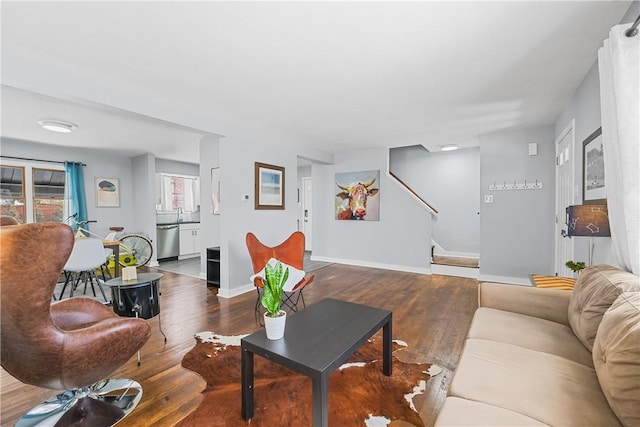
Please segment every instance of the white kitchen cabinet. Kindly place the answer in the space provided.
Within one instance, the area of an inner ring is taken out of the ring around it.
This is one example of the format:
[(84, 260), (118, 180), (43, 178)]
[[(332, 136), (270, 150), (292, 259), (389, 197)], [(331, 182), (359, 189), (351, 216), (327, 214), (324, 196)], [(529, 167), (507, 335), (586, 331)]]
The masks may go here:
[(180, 240), (180, 257), (186, 257), (198, 255), (200, 252), (200, 223), (191, 223), (189, 224), (180, 224), (179, 228)]

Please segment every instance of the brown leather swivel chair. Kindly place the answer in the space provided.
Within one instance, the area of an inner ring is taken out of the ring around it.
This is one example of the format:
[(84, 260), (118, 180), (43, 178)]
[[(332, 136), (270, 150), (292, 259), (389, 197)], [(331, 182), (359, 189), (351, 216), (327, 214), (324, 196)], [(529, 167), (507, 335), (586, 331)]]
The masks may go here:
[(150, 336), (150, 327), (143, 319), (121, 318), (109, 308), (94, 300), (86, 298), (72, 298), (51, 304), (54, 288), (74, 244), (74, 234), (69, 226), (59, 223), (44, 223), (4, 227), (0, 227), (0, 325), (1, 365), (9, 373), (24, 383), (57, 390), (66, 390), (27, 413), (17, 425), (33, 425), (46, 420), (46, 425), (70, 425), (111, 426), (130, 412), (142, 397), (142, 389), (138, 383), (129, 379), (103, 380), (111, 373), (130, 359)]
[(0, 216), (0, 226), (17, 225), (19, 225), (19, 221), (15, 218), (7, 215), (4, 215)]
[[(275, 247), (269, 247), (260, 242), (256, 236), (250, 232), (246, 234), (246, 244), (251, 258), (254, 273), (260, 272), (272, 257), (299, 270), (303, 270), (305, 239), (304, 233), (296, 231), (283, 242)], [(301, 299), (304, 308), (306, 306), (303, 295), (303, 289), (313, 282), (315, 275), (306, 275), (299, 283), (295, 285), (292, 291), (283, 293), (283, 303), (293, 311), (297, 311), (298, 307), (298, 303)], [(256, 314), (259, 322), (262, 318), (260, 314), (261, 300), (261, 291), (264, 286), (261, 278), (257, 277), (254, 281), (258, 295), (255, 306)]]

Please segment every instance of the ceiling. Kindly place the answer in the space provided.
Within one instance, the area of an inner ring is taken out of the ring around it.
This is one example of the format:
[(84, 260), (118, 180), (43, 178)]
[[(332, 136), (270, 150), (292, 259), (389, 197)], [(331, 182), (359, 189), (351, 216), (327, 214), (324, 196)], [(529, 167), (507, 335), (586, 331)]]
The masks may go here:
[[(224, 134), (224, 118), (269, 130), (305, 144), (336, 153), (348, 150), (421, 144), (434, 151), (442, 144), (477, 145), (479, 134), (553, 124), (592, 64), (611, 26), (619, 22), (631, 3), (586, 1), (558, 2), (535, 1), (465, 2), (453, 1), (423, 2), (64, 2), (3, 2), (2, 7), (2, 137), (77, 147), (97, 147), (132, 156), (147, 152), (162, 158), (198, 163), (198, 141), (209, 132)], [(181, 117), (161, 120), (123, 109), (125, 94), (113, 94), (114, 102), (108, 105), (92, 97), (93, 91), (80, 81), (59, 79), (56, 87), (44, 87), (43, 81), (55, 81), (52, 69), (61, 65), (90, 81), (94, 75), (147, 95), (143, 101), (152, 104), (167, 100), (220, 121), (220, 130), (201, 127)], [(59, 117), (79, 125), (71, 134), (57, 134), (38, 128), (37, 119)], [(35, 58), (40, 67), (33, 67), (18, 58)]]

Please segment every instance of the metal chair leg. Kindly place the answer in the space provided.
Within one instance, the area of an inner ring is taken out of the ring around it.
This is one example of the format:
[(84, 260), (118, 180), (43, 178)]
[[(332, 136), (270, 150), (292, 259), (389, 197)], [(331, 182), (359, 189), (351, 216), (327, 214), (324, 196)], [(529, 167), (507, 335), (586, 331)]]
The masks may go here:
[(67, 285), (71, 282), (73, 288), (73, 281), (72, 279), (73, 275), (71, 272), (65, 271), (64, 272), (65, 278), (65, 282), (59, 295), (57, 299), (60, 300), (62, 299), (64, 292), (66, 289)]
[(306, 308), (306, 304), (303, 295), (302, 290), (294, 292), (284, 294), (283, 304), (289, 308), (295, 313), (298, 309), (298, 303), (302, 298), (303, 307)]
[(74, 278), (73, 280), (73, 284), (70, 290), (70, 297), (73, 297), (73, 295), (79, 284), (82, 276), (81, 273), (76, 272), (74, 273), (73, 274)]
[(260, 325), (258, 326), (264, 326), (264, 320), (262, 315), (261, 304), (261, 292), (259, 287), (256, 287), (257, 295), (257, 297), (254, 309), (257, 323)]
[[(90, 274), (95, 281), (97, 283), (104, 300), (107, 304), (109, 302), (104, 291), (104, 289), (97, 276), (95, 273), (96, 272), (91, 272)], [(94, 293), (95, 295), (95, 290)]]

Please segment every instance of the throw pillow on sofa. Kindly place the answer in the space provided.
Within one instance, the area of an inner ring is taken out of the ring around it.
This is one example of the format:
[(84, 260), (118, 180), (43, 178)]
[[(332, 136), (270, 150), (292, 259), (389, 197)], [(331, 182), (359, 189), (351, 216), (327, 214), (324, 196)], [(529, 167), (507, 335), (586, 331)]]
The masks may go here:
[(614, 412), (624, 426), (640, 426), (640, 292), (623, 292), (605, 313), (598, 329), (593, 349), (593, 359), (598, 379), (606, 399)]
[(584, 269), (579, 275), (570, 298), (568, 313), (569, 324), (576, 335), (589, 351), (592, 351), (595, 337), (603, 315), (620, 294), (626, 291), (635, 291), (640, 292), (640, 277), (608, 265), (596, 265)]

